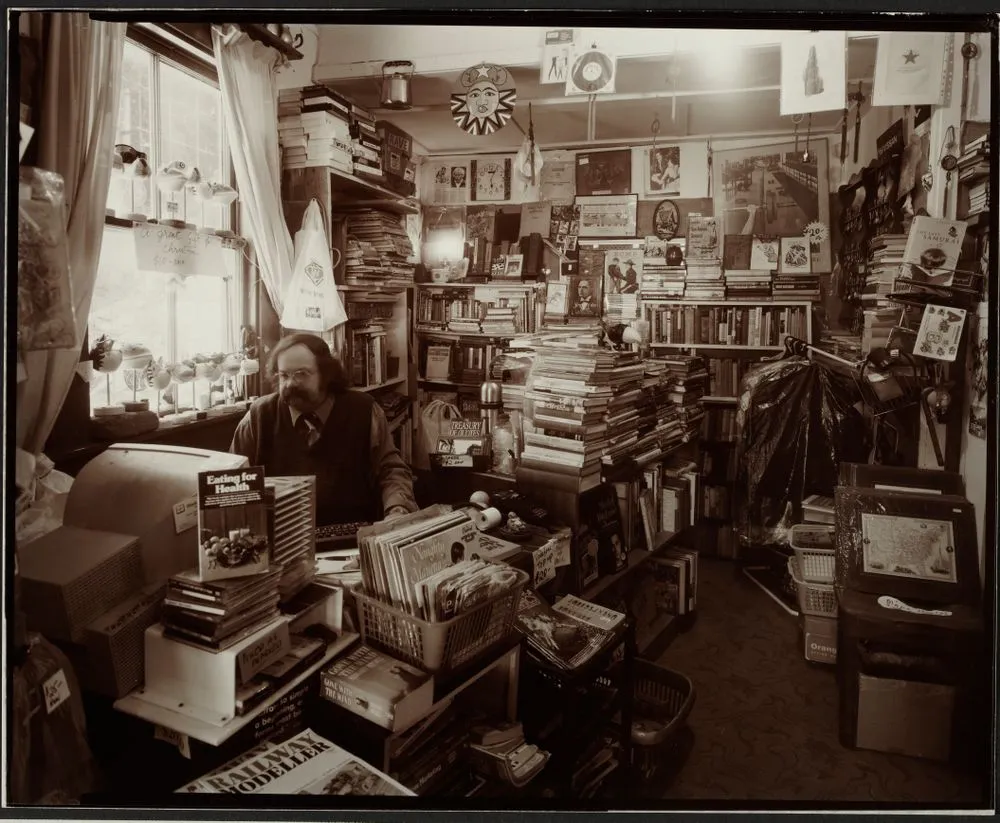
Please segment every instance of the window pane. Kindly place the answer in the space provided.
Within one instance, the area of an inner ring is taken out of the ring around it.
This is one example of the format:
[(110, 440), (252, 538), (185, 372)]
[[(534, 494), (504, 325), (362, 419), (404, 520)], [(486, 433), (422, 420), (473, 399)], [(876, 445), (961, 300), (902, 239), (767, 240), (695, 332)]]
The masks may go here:
[[(161, 125), (160, 146), (161, 167), (178, 160), (184, 162), (189, 169), (197, 168), (203, 181), (229, 184), (228, 172), (223, 169), (221, 93), (216, 87), (177, 68), (160, 63), (160, 78), (159, 117)], [(176, 219), (183, 219), (198, 226), (209, 226), (215, 228), (227, 228), (228, 209), (210, 205), (203, 205), (201, 200), (185, 189), (174, 195), (161, 194), (161, 213), (165, 217), (173, 217), (167, 205), (172, 199), (177, 205)]]
[(178, 357), (183, 360), (197, 354), (209, 355), (229, 352), (226, 340), (226, 281), (221, 277), (194, 275), (184, 279), (183, 284), (177, 287), (177, 339)]
[[(139, 343), (149, 348), (155, 358), (168, 358), (167, 336), (169, 275), (137, 271), (133, 235), (128, 229), (105, 228), (89, 319), (89, 339), (92, 347), (102, 334), (106, 334), (119, 345), (126, 343)], [(118, 370), (110, 375), (112, 402), (121, 402), (132, 397), (132, 391), (126, 386), (124, 371)], [(91, 407), (102, 406), (107, 403), (107, 380), (102, 376), (91, 385)], [(155, 392), (148, 391), (137, 396), (150, 398), (150, 406), (155, 407)]]
[[(115, 143), (127, 145), (151, 157), (151, 82), (152, 54), (146, 50), (127, 41), (124, 48), (122, 68), (122, 85)], [(134, 176), (135, 164), (131, 163), (112, 173), (107, 206), (120, 218), (132, 213), (150, 215), (149, 178), (138, 178)]]

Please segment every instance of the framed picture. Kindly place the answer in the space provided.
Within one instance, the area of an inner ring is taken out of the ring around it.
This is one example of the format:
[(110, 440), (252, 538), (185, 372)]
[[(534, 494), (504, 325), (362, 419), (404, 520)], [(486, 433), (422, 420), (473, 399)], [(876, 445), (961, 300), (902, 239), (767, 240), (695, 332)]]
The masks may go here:
[(545, 314), (550, 315), (554, 315), (565, 316), (568, 311), (568, 293), (569, 283), (560, 281), (553, 281), (546, 284), (546, 297)]
[(579, 208), (579, 237), (609, 237), (635, 237), (637, 224), (638, 194), (611, 196), (578, 196), (575, 203)]
[(520, 279), (523, 267), (523, 254), (513, 254), (505, 256), (504, 275), (504, 279)]
[(780, 237), (779, 265), (778, 274), (797, 274), (802, 273), (807, 274), (811, 272), (811, 262), (810, 247), (808, 239), (804, 237)]
[[(728, 211), (755, 206), (751, 234), (801, 237), (810, 223), (817, 222), (830, 226), (830, 214), (828, 172), (829, 156), (825, 138), (812, 138), (809, 143), (809, 161), (801, 160), (805, 143), (800, 139), (798, 147), (792, 142), (756, 147), (713, 151), (713, 173), (714, 215), (725, 215)], [(831, 272), (831, 248), (829, 234), (826, 240), (810, 245), (811, 273)]]
[(652, 147), (644, 151), (645, 162), (644, 187), (646, 195), (680, 195), (680, 146), (674, 146)]
[(617, 149), (607, 151), (582, 153), (576, 154), (576, 192), (578, 196), (611, 195), (624, 195), (629, 193), (632, 187), (631, 166), (631, 149)]
[(580, 318), (599, 318), (601, 311), (602, 299), (600, 274), (592, 275), (571, 275), (568, 279), (569, 303), (569, 317)]
[(671, 240), (676, 236), (680, 222), (679, 208), (672, 200), (663, 200), (656, 207), (653, 219), (653, 226), (656, 236), (665, 240)]

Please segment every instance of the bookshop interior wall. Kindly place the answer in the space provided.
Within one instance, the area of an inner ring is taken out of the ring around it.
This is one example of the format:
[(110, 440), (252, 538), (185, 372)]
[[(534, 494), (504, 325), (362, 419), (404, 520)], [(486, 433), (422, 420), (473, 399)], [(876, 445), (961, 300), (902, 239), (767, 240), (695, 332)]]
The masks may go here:
[[(15, 516), (8, 664), (8, 804), (195, 807), (228, 795), (272, 794), (260, 804), (623, 807), (720, 802), (991, 803), (995, 522), (987, 442), (995, 436), (994, 329), (991, 90), (996, 58), (984, 18), (947, 30), (846, 30), (523, 27), (372, 25), (333, 15), (326, 22), (151, 22), (121, 13), (47, 12), (18, 15), (19, 180), (17, 209), (16, 457), (6, 491)], [(748, 748), (725, 779), (717, 736), (722, 711)], [(790, 768), (769, 784), (762, 762), (812, 756), (829, 789)], [(762, 720), (788, 687), (794, 697), (770, 730)]]

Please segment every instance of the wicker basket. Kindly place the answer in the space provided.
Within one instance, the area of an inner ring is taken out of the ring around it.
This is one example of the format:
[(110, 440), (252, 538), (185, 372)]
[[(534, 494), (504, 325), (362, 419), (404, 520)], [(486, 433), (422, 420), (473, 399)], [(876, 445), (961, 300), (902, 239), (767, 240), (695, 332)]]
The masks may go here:
[(634, 761), (636, 772), (645, 780), (649, 780), (666, 760), (679, 731), (684, 728), (695, 701), (695, 689), (689, 678), (677, 672), (664, 668), (644, 659), (634, 659), (634, 692), (632, 735)]
[(810, 582), (805, 581), (801, 574), (797, 557), (789, 557), (788, 562), (788, 571), (796, 586), (800, 613), (826, 617), (835, 617), (837, 613), (837, 601), (833, 585)]
[(408, 614), (361, 592), (354, 593), (358, 605), (359, 629), (363, 641), (382, 649), (397, 658), (422, 668), (431, 673), (444, 675), (485, 655), (506, 640), (512, 631), (521, 593), (528, 580), (528, 574), (516, 569), (518, 580), (513, 586), (474, 608), (447, 621), (429, 622)]
[(830, 583), (834, 582), (835, 562), (834, 535), (835, 531), (833, 526), (810, 524), (792, 525), (788, 542), (795, 553), (802, 580), (806, 582), (821, 583)]

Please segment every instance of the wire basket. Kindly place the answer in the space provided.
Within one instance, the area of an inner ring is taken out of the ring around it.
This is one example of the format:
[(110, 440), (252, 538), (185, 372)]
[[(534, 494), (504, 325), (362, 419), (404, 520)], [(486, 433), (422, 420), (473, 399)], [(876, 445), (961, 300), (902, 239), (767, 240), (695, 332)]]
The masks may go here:
[(354, 593), (358, 606), (359, 629), (363, 641), (380, 648), (395, 657), (434, 674), (444, 675), (485, 655), (508, 638), (512, 631), (521, 593), (528, 580), (528, 574), (516, 569), (517, 583), (474, 608), (447, 621), (431, 622), (416, 617), (361, 592)]
[(811, 583), (834, 583), (835, 555), (834, 542), (835, 530), (834, 526), (807, 524), (798, 524), (791, 527), (789, 537), (789, 543), (795, 554), (803, 581)]
[(833, 585), (810, 582), (804, 580), (800, 571), (797, 556), (788, 558), (788, 571), (796, 586), (800, 613), (826, 617), (833, 617), (837, 615), (837, 600)]
[(644, 780), (649, 780), (667, 760), (680, 731), (684, 728), (695, 701), (695, 689), (690, 679), (679, 673), (640, 658), (634, 660), (633, 674), (634, 692), (632, 734), (634, 765), (637, 772)]

